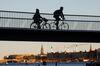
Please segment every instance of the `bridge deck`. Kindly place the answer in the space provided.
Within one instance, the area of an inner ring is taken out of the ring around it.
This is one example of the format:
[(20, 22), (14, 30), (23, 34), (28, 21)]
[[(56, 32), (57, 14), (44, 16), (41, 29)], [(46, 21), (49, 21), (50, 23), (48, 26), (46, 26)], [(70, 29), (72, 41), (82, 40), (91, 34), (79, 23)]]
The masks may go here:
[(15, 29), (4, 28), (0, 28), (0, 40), (4, 40), (9, 41), (7, 40), (14, 41), (46, 41), (61, 42), (100, 42), (100, 31), (91, 31), (77, 30), (70, 30), (66, 31), (56, 30), (38, 30), (24, 29), (17, 29), (13, 28)]

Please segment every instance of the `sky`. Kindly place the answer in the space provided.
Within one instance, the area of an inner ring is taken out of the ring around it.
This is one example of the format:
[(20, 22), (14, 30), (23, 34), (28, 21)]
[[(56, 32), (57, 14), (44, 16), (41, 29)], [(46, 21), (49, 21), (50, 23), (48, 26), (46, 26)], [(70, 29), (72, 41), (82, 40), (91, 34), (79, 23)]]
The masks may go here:
[(59, 9), (60, 6), (63, 6), (64, 8), (64, 12), (63, 10), (64, 14), (76, 14), (80, 15), (78, 14), (85, 15), (100, 15), (100, 0), (0, 0), (0, 10), (16, 11), (20, 11), (31, 12), (35, 12), (36, 7), (37, 8), (40, 9), (40, 12), (45, 13), (52, 13), (55, 11), (53, 10)]
[[(62, 52), (67, 51), (65, 52), (70, 52), (77, 51), (75, 52), (82, 51), (86, 51), (84, 50), (89, 51), (90, 47), (91, 44), (93, 50), (100, 48), (100, 44), (98, 43), (86, 43), (82, 42), (84, 43), (80, 42), (82, 43), (76, 42), (39, 42), (31, 41), (33, 42), (29, 41), (31, 42), (25, 41), (0, 41), (0, 59), (3, 59), (4, 55), (5, 56), (16, 54), (34, 54), (35, 55), (40, 54), (41, 46), (42, 45), (43, 45), (44, 51), (44, 53), (51, 52)], [(77, 46), (78, 47), (75, 46), (76, 44)]]

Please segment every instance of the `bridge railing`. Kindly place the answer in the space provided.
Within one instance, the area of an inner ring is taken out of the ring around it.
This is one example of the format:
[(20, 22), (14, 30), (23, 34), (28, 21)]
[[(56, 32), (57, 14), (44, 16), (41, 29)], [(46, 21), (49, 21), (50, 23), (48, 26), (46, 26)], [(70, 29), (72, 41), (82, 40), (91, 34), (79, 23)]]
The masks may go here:
[[(34, 14), (34, 12), (26, 12), (14, 11), (10, 11), (0, 10), (0, 27), (7, 28), (29, 28), (30, 30), (30, 25), (32, 22), (33, 21), (32, 18)], [(92, 15), (76, 15), (68, 14), (64, 14), (65, 16), (65, 23), (66, 21), (69, 25), (69, 30), (100, 30), (100, 16)], [(41, 13), (41, 16), (46, 18), (50, 21), (47, 22), (49, 23), (54, 21), (53, 14), (47, 13)]]

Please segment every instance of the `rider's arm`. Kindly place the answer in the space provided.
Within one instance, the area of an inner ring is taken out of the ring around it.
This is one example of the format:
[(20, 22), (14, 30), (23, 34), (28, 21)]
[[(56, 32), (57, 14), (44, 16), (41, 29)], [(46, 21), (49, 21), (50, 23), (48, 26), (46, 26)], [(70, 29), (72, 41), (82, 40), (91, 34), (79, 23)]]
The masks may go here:
[(42, 18), (42, 16), (39, 17)]
[(65, 18), (63, 12), (61, 13), (61, 17), (64, 21)]

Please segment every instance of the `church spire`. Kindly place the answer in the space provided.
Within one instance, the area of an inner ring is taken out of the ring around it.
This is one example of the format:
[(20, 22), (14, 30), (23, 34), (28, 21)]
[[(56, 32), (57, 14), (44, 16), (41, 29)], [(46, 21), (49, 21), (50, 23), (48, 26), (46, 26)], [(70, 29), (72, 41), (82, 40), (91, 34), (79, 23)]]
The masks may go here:
[(43, 45), (41, 45), (41, 55), (45, 54), (44, 53)]
[(90, 53), (92, 50), (92, 45), (90, 43)]

